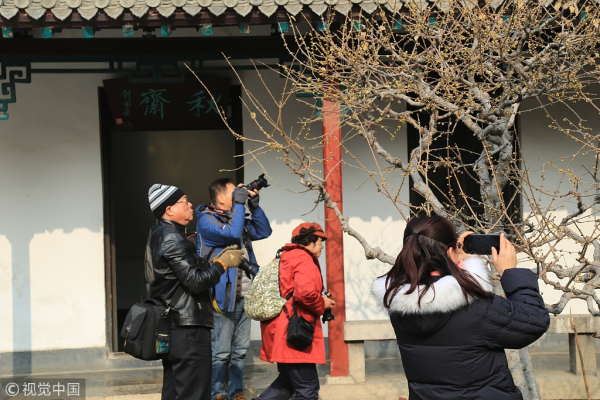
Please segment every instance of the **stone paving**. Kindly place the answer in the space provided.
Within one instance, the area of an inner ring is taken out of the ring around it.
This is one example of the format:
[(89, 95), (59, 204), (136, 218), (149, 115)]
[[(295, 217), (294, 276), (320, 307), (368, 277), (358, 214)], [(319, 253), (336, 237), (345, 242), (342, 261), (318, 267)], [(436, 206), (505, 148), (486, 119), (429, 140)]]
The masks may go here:
[[(400, 359), (366, 359), (367, 382), (360, 384), (342, 384), (338, 385), (326, 384), (326, 379), (329, 369), (329, 365), (317, 366), (322, 385), (320, 395), (322, 400), (359, 400), (382, 399), (397, 400), (399, 396), (408, 397), (407, 385)], [(86, 378), (86, 399), (91, 400), (159, 400), (162, 378), (162, 368), (137, 369), (70, 373), (62, 376), (70, 378)], [(533, 353), (532, 361), (544, 400), (586, 399), (582, 377), (569, 373), (569, 353)], [(245, 372), (245, 395), (250, 399), (265, 389), (277, 376), (276, 365), (253, 360), (257, 362), (247, 364)], [(592, 399), (600, 399), (600, 379), (596, 376), (589, 376), (588, 380), (592, 391)], [(15, 399), (25, 398), (17, 396)]]

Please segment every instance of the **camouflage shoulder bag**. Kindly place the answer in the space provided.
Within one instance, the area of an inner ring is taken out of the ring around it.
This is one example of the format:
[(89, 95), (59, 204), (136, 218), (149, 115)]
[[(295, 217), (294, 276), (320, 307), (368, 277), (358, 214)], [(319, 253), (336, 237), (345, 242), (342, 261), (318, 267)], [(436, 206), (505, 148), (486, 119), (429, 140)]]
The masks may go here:
[(272, 261), (265, 266), (260, 268), (250, 287), (244, 296), (244, 310), (248, 318), (259, 321), (264, 321), (272, 319), (278, 316), (287, 300), (281, 296), (280, 292), (279, 279), (280, 250)]

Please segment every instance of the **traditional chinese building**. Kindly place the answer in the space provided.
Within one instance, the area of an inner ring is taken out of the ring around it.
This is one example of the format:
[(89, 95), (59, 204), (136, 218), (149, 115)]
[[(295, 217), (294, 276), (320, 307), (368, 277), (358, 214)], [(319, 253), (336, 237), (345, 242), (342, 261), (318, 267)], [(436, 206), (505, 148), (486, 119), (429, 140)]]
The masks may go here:
[[(147, 203), (147, 189), (156, 181), (181, 187), (195, 205), (208, 202), (207, 187), (212, 180), (226, 176), (243, 183), (255, 178), (265, 168), (274, 182), (291, 189), (302, 188), (274, 157), (259, 164), (243, 157), (245, 146), (225, 130), (216, 108), (223, 107), (232, 128), (250, 138), (261, 134), (243, 105), (241, 82), (264, 102), (284, 92), (284, 81), (274, 71), (260, 68), (260, 77), (252, 64), (275, 68), (290, 59), (281, 36), (286, 35), (291, 17), (317, 26), (327, 11), (340, 16), (382, 8), (396, 12), (403, 5), (389, 0), (0, 0), (0, 85), (0, 208), (3, 212), (0, 227), (0, 288), (1, 364), (3, 376), (36, 372), (86, 370), (140, 365), (120, 355), (119, 330), (128, 307), (140, 299), (143, 287), (143, 256), (147, 232), (154, 222)], [(328, 222), (328, 230), (335, 238), (327, 244), (327, 281), (341, 309), (329, 327), (332, 376), (348, 376), (348, 354), (342, 336), (343, 321), (385, 317), (369, 295), (369, 281), (386, 271), (386, 266), (366, 261), (361, 247), (351, 239), (342, 240), (340, 231)], [(393, 254), (399, 250), (403, 225), (392, 206), (382, 198), (372, 198), (372, 188), (357, 175), (345, 174), (335, 168), (339, 185), (335, 193), (354, 227), (373, 243)], [(325, 221), (322, 207), (305, 216), (314, 206), (312, 194), (300, 196), (275, 185), (261, 192), (261, 203), (275, 230), (271, 238), (255, 244), (259, 264), (268, 263), (300, 221)], [(556, 154), (558, 145), (541, 140), (548, 128), (540, 128), (541, 110), (519, 120), (523, 146), (542, 156)], [(285, 109), (283, 122), (292, 125), (311, 111), (300, 104)], [(399, 152), (407, 152), (407, 140), (396, 141)], [(257, 325), (252, 327), (252, 341), (261, 339)], [(339, 134), (335, 126), (324, 127), (326, 134)], [(229, 58), (239, 74), (235, 75), (223, 57)], [(189, 71), (196, 73), (207, 86), (203, 87)], [(589, 110), (588, 121), (599, 118)]]
[[(340, 2), (334, 7), (324, 2), (196, 2), (31, 2), (1, 3), (0, 75), (4, 96), (0, 100), (0, 109), (6, 143), (16, 140), (6, 154), (6, 177), (15, 191), (2, 199), (4, 205), (22, 197), (19, 207), (38, 209), (22, 219), (12, 212), (0, 235), (0, 264), (8, 277), (1, 294), (9, 305), (0, 315), (7, 335), (2, 348), (2, 372), (8, 376), (50, 371), (106, 368), (134, 362), (118, 356), (123, 341), (118, 335), (127, 309), (141, 298), (143, 286), (143, 252), (147, 231), (154, 222), (146, 203), (146, 191), (153, 182), (166, 182), (182, 187), (195, 204), (206, 203), (208, 183), (226, 175), (240, 182), (252, 179), (262, 171), (256, 164), (244, 165), (242, 143), (229, 134), (216, 110), (222, 106), (232, 127), (247, 136), (254, 127), (245, 131), (240, 82), (223, 58), (227, 55), (247, 86), (260, 82), (251, 60), (271, 68), (290, 59), (280, 34), (286, 34), (291, 15), (318, 23), (323, 12), (337, 10), (341, 18), (353, 8), (352, 1)], [(286, 241), (294, 225), (302, 220), (301, 213), (290, 213), (286, 203), (311, 205), (311, 197), (300, 201), (275, 188), (264, 191), (261, 202), (275, 226), (274, 240), (256, 245), (259, 261), (266, 263)], [(267, 71), (274, 94), (283, 91), (283, 80)], [(338, 375), (347, 375), (347, 350), (341, 349)], [(343, 283), (343, 259), (339, 258), (339, 282)], [(373, 2), (363, 4), (365, 10), (372, 11), (378, 6)], [(298, 119), (301, 109), (291, 111), (290, 119)], [(339, 339), (343, 322), (343, 312), (338, 317)], [(309, 219), (323, 220), (322, 210)], [(261, 339), (256, 325), (252, 339)], [(206, 88), (190, 73), (198, 74)], [(41, 113), (33, 117), (25, 109)], [(19, 167), (21, 161), (34, 169)]]

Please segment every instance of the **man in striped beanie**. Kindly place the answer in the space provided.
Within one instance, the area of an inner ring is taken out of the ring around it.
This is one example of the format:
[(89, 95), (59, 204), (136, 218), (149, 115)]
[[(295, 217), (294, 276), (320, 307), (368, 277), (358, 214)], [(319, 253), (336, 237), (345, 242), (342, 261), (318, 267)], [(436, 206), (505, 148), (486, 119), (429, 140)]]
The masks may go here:
[(194, 243), (186, 238), (185, 228), (193, 218), (193, 209), (184, 192), (174, 186), (155, 184), (149, 190), (149, 203), (157, 222), (151, 229), (147, 244), (145, 263), (145, 270), (147, 297), (153, 299), (160, 299), (166, 304), (174, 304), (170, 316), (170, 336), (168, 357), (163, 359), (163, 377), (162, 400), (209, 400), (211, 396), (212, 357), (211, 346), (211, 333), (214, 323), (210, 293), (210, 289), (219, 282), (222, 274), (229, 268), (237, 267), (243, 259), (243, 251), (231, 246), (223, 249), (209, 265), (202, 265), (202, 261), (197, 257)]
[[(174, 186), (155, 184), (149, 189), (148, 198), (149, 196), (150, 207), (154, 215), (158, 219), (160, 219), (166, 211), (167, 207), (175, 205), (178, 201), (182, 200), (185, 194), (182, 190)], [(190, 204), (190, 210), (191, 208), (191, 202)]]

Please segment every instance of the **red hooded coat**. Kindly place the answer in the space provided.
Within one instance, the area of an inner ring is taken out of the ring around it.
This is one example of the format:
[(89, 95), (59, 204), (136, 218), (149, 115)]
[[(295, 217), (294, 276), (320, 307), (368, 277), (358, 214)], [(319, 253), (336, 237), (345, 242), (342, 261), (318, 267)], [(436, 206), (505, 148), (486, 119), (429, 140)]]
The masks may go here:
[[(325, 345), (320, 317), (325, 311), (324, 301), (321, 295), (324, 288), (323, 281), (318, 260), (309, 251), (298, 245), (289, 244), (283, 249), (292, 248), (281, 253), (280, 265), (279, 269), (281, 294), (285, 299), (293, 290), (293, 299), (296, 303), (298, 315), (315, 325), (313, 344), (302, 350), (298, 350), (287, 343), (288, 318), (285, 312), (281, 312), (278, 317), (268, 321), (261, 322), (262, 343), (260, 357), (263, 361), (285, 363), (312, 363), (325, 364)], [(292, 298), (285, 305), (289, 316), (293, 315)]]

